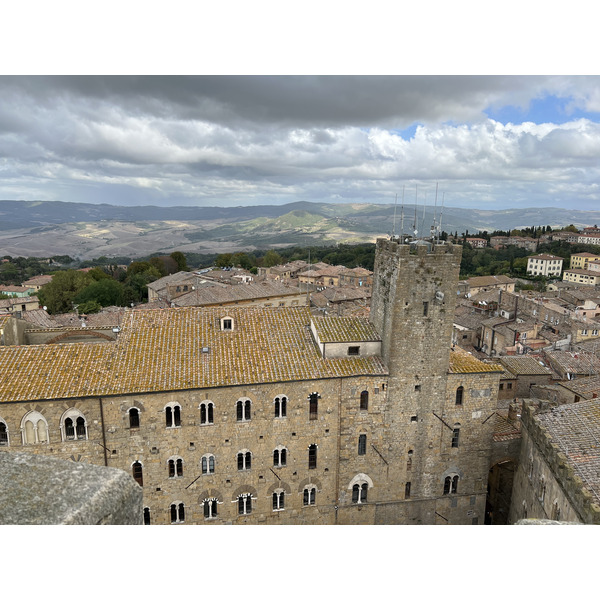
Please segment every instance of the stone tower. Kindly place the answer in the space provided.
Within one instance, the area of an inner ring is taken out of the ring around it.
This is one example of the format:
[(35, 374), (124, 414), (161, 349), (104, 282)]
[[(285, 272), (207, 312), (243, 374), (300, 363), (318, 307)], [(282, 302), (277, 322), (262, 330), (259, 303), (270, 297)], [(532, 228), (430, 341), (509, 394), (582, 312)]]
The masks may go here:
[[(377, 245), (370, 319), (382, 338), (382, 355), (389, 372), (385, 420), (386, 442), (389, 455), (387, 499), (390, 504), (387, 511), (381, 508), (378, 522), (421, 523), (436, 523), (436, 497), (443, 495), (446, 472), (455, 458), (450, 455), (454, 423), (444, 416), (446, 403), (452, 328), (462, 247), (449, 244), (439, 245), (422, 244), (413, 246), (379, 238)], [(399, 505), (394, 502), (399, 496), (411, 500)]]

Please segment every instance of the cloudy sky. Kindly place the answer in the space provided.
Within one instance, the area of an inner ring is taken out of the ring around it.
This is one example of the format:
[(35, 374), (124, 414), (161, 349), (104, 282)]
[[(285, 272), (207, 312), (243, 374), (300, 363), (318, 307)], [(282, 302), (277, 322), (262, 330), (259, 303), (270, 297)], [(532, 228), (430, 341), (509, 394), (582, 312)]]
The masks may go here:
[(406, 201), (413, 201), (416, 188), (420, 201), (433, 202), (437, 182), (447, 205), (491, 208), (545, 206), (597, 209), (600, 199), (600, 76), (262, 76), (4, 76), (0, 78), (0, 200), (55, 200), (128, 205), (232, 205), (283, 203), (301, 200), (333, 202), (390, 202), (405, 189)]

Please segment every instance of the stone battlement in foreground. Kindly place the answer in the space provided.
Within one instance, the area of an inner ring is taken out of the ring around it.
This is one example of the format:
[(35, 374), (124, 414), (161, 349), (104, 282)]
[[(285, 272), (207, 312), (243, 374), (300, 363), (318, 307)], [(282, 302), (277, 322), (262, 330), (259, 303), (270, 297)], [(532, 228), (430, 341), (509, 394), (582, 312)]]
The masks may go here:
[(19, 452), (0, 452), (0, 494), (3, 500), (0, 504), (0, 525), (53, 525), (57, 524), (94, 525), (142, 524), (142, 489), (129, 474), (119, 469), (99, 466)]

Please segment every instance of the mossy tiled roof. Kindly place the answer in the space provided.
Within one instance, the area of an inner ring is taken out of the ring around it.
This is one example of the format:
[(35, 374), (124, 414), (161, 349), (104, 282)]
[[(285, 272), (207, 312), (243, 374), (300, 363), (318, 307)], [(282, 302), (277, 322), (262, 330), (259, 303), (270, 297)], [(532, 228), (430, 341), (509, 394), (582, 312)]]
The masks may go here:
[(495, 373), (502, 373), (503, 371), (502, 367), (496, 364), (485, 363), (476, 358), (458, 346), (455, 346), (450, 353), (449, 372), (454, 374), (461, 373), (482, 373), (486, 372)]
[(348, 342), (371, 341), (380, 341), (381, 339), (379, 335), (369, 320), (349, 317), (339, 317), (331, 316), (329, 317), (317, 317), (313, 319), (314, 324), (319, 336), (319, 340), (323, 343)]
[[(0, 402), (173, 390), (388, 373), (379, 357), (356, 357), (323, 359), (312, 339), (309, 327), (310, 313), (308, 308), (183, 308), (156, 310), (130, 311), (122, 321), (122, 329), (117, 342), (0, 347)], [(233, 331), (221, 331), (220, 319), (227, 315), (235, 321)], [(209, 348), (208, 354), (202, 351), (203, 347)]]

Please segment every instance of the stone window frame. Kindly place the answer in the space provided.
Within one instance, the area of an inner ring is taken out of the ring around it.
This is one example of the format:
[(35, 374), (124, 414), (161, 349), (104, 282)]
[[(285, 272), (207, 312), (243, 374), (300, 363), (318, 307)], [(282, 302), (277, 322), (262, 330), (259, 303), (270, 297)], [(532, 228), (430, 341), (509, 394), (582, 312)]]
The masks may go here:
[(357, 452), (359, 456), (363, 456), (366, 455), (367, 449), (367, 434), (363, 432), (360, 432), (358, 438), (358, 445)]
[(170, 504), (170, 512), (171, 524), (177, 524), (185, 522), (185, 506), (183, 502), (179, 501), (175, 501)]
[(278, 394), (274, 399), (274, 418), (287, 418), (287, 407), (288, 397), (284, 394)]
[(175, 479), (183, 477), (183, 467), (184, 461), (182, 457), (178, 455), (171, 455), (167, 460), (168, 471), (168, 475), (169, 479)]
[[(131, 468), (132, 476), (137, 483), (143, 488), (143, 464), (140, 460), (136, 460), (131, 463), (130, 468)], [(137, 469), (136, 465), (139, 465), (139, 470)]]
[[(22, 441), (23, 445), (49, 444), (49, 432), (48, 423), (45, 417), (38, 411), (32, 410), (25, 414), (21, 422)], [(32, 441), (29, 440), (28, 433), (29, 428), (28, 424), (31, 424), (31, 431), (30, 435), (32, 434), (34, 438)], [(39, 433), (45, 430), (45, 439), (39, 439), (42, 437)], [(44, 428), (40, 431), (39, 426), (40, 422), (44, 424)]]
[(307, 449), (308, 451), (308, 469), (317, 469), (318, 459), (318, 445), (315, 443), (309, 445)]
[(463, 405), (464, 395), (465, 390), (463, 385), (461, 385), (456, 389), (455, 400), (455, 405), (457, 406), (461, 406)]
[(452, 448), (458, 448), (460, 443), (460, 436), (461, 424), (459, 423), (455, 423), (452, 430), (451, 447)]
[(282, 488), (278, 488), (273, 491), (272, 496), (272, 508), (273, 512), (279, 512), (285, 510), (285, 490)]
[(359, 410), (364, 411), (368, 411), (369, 398), (369, 394), (368, 390), (363, 390), (360, 394), (360, 399)]
[(179, 402), (173, 401), (166, 404), (164, 408), (165, 418), (165, 427), (171, 429), (181, 428), (181, 424), (182, 408)]
[(235, 409), (236, 407), (236, 420), (238, 423), (251, 421), (252, 415), (252, 400), (247, 397), (240, 397), (236, 402)]
[(273, 451), (273, 468), (281, 468), (287, 466), (288, 450), (286, 446), (279, 444)]
[(444, 484), (443, 495), (449, 495), (458, 494), (457, 490), (460, 479), (460, 475), (457, 473), (451, 473), (446, 475), (444, 479)]
[(238, 505), (238, 515), (248, 515), (252, 513), (252, 501), (255, 499), (250, 492), (238, 494), (238, 496), (235, 501)]
[(316, 503), (316, 497), (317, 489), (316, 485), (312, 484), (307, 484), (302, 491), (303, 495), (303, 506), (314, 506)]
[(252, 456), (252, 452), (247, 449), (239, 450), (236, 456), (237, 460), (237, 471), (247, 471), (251, 470)]
[(144, 508), (143, 506), (143, 524), (146, 525), (151, 525), (151, 512), (149, 507), (145, 506)]
[[(206, 453), (200, 458), (201, 471), (203, 475), (210, 475), (215, 473), (216, 467), (216, 459), (214, 454), (210, 453)], [(212, 470), (210, 469), (212, 465)]]
[(201, 503), (205, 520), (213, 520), (218, 518), (218, 506), (219, 502), (217, 497), (210, 497), (208, 498), (204, 498)]
[[(63, 442), (72, 441), (89, 440), (87, 421), (83, 413), (78, 409), (73, 407), (66, 410), (61, 417), (59, 426), (61, 434), (61, 439)], [(67, 433), (67, 419), (70, 419), (73, 425), (73, 435), (71, 438)], [(83, 426), (84, 428), (83, 435), (80, 435), (79, 426), (76, 422), (80, 419), (83, 419)]]
[[(129, 421), (129, 429), (139, 429), (141, 424), (141, 408), (134, 406), (127, 408), (128, 419)], [(135, 418), (133, 412), (131, 411), (135, 411)]]
[(362, 504), (368, 502), (368, 490), (373, 488), (373, 483), (370, 477), (364, 473), (360, 473), (355, 475), (348, 485), (347, 489), (352, 491), (352, 495), (351, 498), (352, 504)]
[(0, 446), (10, 446), (10, 440), (9, 429), (7, 424), (5, 420), (0, 416), (0, 430), (3, 429), (3, 431), (0, 431)]
[(199, 404), (200, 416), (200, 425), (205, 426), (214, 424), (214, 414), (215, 406), (212, 401), (204, 401)]

